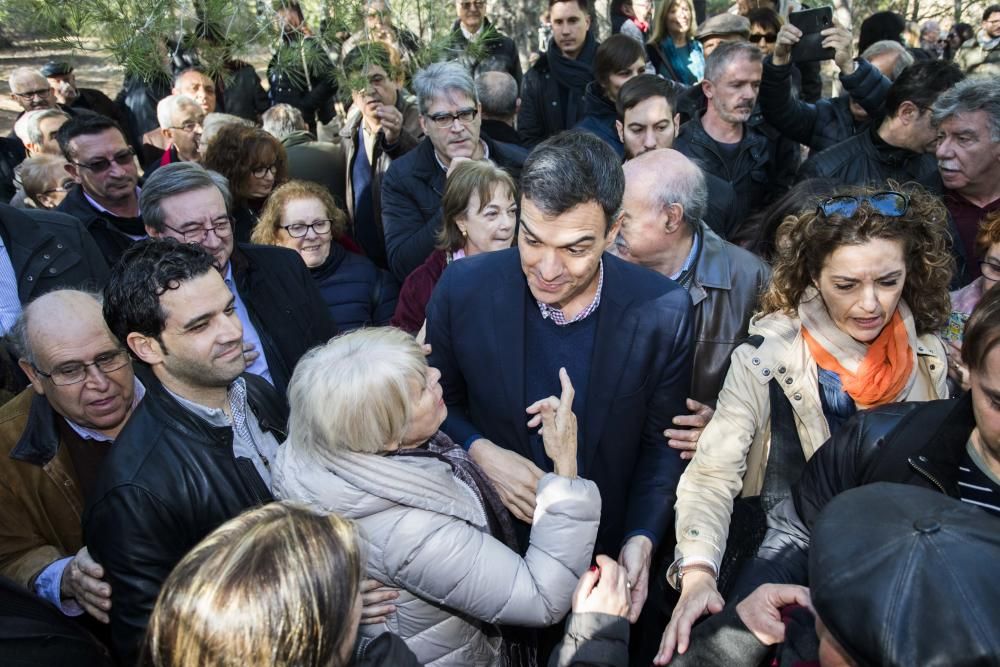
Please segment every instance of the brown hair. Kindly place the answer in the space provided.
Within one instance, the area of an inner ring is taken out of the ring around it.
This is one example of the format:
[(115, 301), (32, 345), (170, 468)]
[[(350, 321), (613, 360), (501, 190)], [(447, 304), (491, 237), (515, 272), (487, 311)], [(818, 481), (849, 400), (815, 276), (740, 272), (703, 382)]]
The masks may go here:
[(332, 196), (326, 187), (310, 181), (292, 180), (276, 188), (268, 199), (257, 223), (254, 228), (250, 239), (252, 243), (263, 245), (278, 245), (277, 238), (285, 207), (289, 202), (304, 199), (318, 199), (322, 204), (331, 222), (331, 238), (336, 239), (345, 232), (347, 225), (347, 217), (336, 205)]
[(961, 359), (971, 371), (978, 371), (983, 368), (986, 356), (1000, 343), (1000, 290), (993, 288), (985, 293), (973, 311), (965, 326), (961, 351)]
[(357, 530), (353, 523), (334, 514), (322, 514), (301, 504), (275, 502), (246, 512), (215, 529), (178, 563), (161, 589), (147, 629), (144, 663), (159, 667), (245, 667), (249, 665), (272, 665), (284, 667), (344, 667), (340, 656), (345, 643), (355, 641), (350, 635), (363, 565)]
[(652, 36), (648, 43), (656, 44), (670, 35), (667, 26), (667, 17), (671, 8), (678, 3), (685, 3), (688, 9), (690, 18), (689, 28), (685, 36), (689, 44), (694, 41), (697, 28), (697, 17), (692, 0), (668, 0), (665, 2), (661, 3), (654, 17)]
[[(818, 280), (820, 272), (830, 254), (842, 246), (863, 244), (875, 239), (897, 240), (902, 242), (907, 265), (902, 297), (913, 312), (915, 327), (919, 334), (938, 330), (946, 320), (950, 311), (948, 287), (954, 268), (947, 232), (947, 211), (940, 201), (917, 186), (907, 190), (910, 205), (902, 217), (892, 217), (879, 214), (867, 203), (862, 203), (854, 216), (824, 215), (819, 208), (788, 216), (777, 229), (772, 280), (761, 301), (762, 313), (783, 312), (794, 315), (806, 290)], [(837, 195), (870, 196), (881, 189), (869, 188), (841, 190)], [(900, 186), (890, 181), (889, 188), (898, 190)]]
[(479, 213), (483, 210), (492, 198), (494, 187), (499, 184), (505, 186), (516, 201), (517, 189), (513, 179), (509, 174), (489, 160), (470, 160), (459, 163), (448, 177), (441, 202), (442, 210), (442, 226), (436, 237), (438, 250), (454, 251), (463, 247), (465, 239), (456, 221), (466, 213), (473, 192), (478, 194), (480, 204)]
[(259, 128), (233, 124), (222, 127), (209, 144), (205, 155), (204, 166), (223, 175), (228, 179), (235, 206), (245, 204), (248, 200), (251, 173), (256, 169), (274, 165), (276, 169), (275, 176), (275, 187), (284, 183), (288, 178), (286, 153), (284, 147), (274, 136)]
[(981, 223), (975, 241), (975, 248), (977, 257), (982, 258), (986, 256), (990, 249), (995, 244), (1000, 243), (1000, 211), (994, 211), (987, 214)]
[(611, 36), (602, 42), (596, 51), (593, 62), (594, 77), (603, 90), (607, 93), (610, 77), (616, 72), (629, 68), (638, 60), (646, 61), (646, 53), (642, 44), (633, 38), (620, 33)]

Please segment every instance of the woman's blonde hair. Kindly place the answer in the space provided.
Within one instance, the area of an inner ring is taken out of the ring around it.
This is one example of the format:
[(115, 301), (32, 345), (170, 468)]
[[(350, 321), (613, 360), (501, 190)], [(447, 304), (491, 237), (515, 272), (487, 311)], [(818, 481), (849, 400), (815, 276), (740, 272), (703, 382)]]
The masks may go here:
[(488, 205), (493, 197), (493, 189), (498, 185), (505, 186), (512, 199), (517, 200), (517, 187), (508, 173), (488, 160), (462, 160), (452, 171), (444, 188), (444, 193), (441, 197), (441, 229), (437, 234), (437, 246), (439, 250), (455, 251), (465, 245), (465, 238), (458, 226), (458, 219), (465, 215), (473, 192), (479, 195), (479, 214)]
[[(772, 280), (761, 300), (762, 313), (783, 312), (794, 315), (807, 288), (818, 282), (820, 273), (829, 255), (842, 246), (860, 245), (876, 239), (902, 241), (906, 268), (906, 278), (901, 296), (913, 312), (915, 327), (920, 334), (940, 329), (950, 313), (949, 285), (954, 269), (947, 228), (947, 211), (939, 199), (915, 186), (904, 191), (910, 199), (906, 212), (900, 217), (881, 215), (865, 201), (851, 217), (823, 214), (819, 207), (786, 217), (776, 232)], [(836, 195), (862, 197), (874, 194), (883, 189), (867, 187), (842, 190)], [(890, 181), (888, 189), (900, 191), (900, 186)]]
[(148, 626), (146, 638), (146, 662), (156, 667), (244, 667), (266, 665), (289, 667), (345, 667), (340, 656), (345, 642), (354, 642), (351, 633), (363, 562), (355, 524), (334, 514), (321, 514), (305, 506), (278, 501), (249, 511), (215, 529), (179, 562), (162, 587)]
[(340, 210), (326, 187), (310, 181), (292, 180), (276, 188), (269, 197), (253, 230), (251, 237), (251, 243), (263, 245), (278, 245), (277, 239), (285, 207), (289, 202), (304, 199), (316, 199), (320, 201), (332, 223), (331, 228), (331, 236), (334, 240), (343, 234), (347, 226), (347, 216)]
[(676, 3), (683, 3), (687, 6), (690, 18), (688, 31), (684, 34), (689, 45), (695, 40), (697, 25), (697, 17), (692, 0), (668, 0), (665, 2), (661, 3), (655, 14), (653, 22), (653, 30), (649, 43), (657, 44), (663, 39), (669, 36), (669, 31), (667, 27), (667, 18), (670, 10)]
[(385, 451), (388, 445), (401, 442), (410, 419), (413, 381), (423, 384), (428, 369), (423, 352), (414, 338), (399, 329), (383, 327), (360, 329), (334, 338), (324, 345), (311, 350), (298, 362), (288, 388), (290, 410), (288, 443), (309, 455), (322, 455), (325, 451), (334, 450), (374, 453)]

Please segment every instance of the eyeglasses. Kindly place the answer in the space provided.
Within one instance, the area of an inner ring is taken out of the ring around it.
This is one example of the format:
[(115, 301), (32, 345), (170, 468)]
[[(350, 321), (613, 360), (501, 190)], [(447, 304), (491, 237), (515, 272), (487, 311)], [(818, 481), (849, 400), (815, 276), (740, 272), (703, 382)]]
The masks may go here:
[(454, 114), (450, 113), (441, 113), (425, 116), (429, 119), (438, 127), (444, 129), (451, 127), (456, 119), (464, 125), (473, 122), (476, 117), (478, 112), (474, 107), (470, 109), (463, 109)]
[(117, 350), (100, 354), (91, 362), (73, 362), (65, 364), (49, 372), (43, 371), (33, 364), (31, 365), (38, 374), (50, 380), (54, 385), (61, 386), (73, 385), (84, 381), (87, 376), (87, 369), (92, 366), (97, 368), (101, 372), (106, 375), (118, 370), (127, 365), (129, 358), (127, 353), (122, 348)]
[(891, 191), (885, 191), (862, 197), (846, 196), (833, 197), (820, 204), (817, 211), (827, 216), (837, 215), (848, 218), (854, 216), (862, 203), (867, 203), (878, 214), (889, 217), (902, 217), (908, 209), (909, 199), (905, 194)]
[(462, 9), (468, 10), (474, 8), (483, 8), (487, 4), (485, 0), (474, 0), (472, 1), (467, 1), (458, 3)]
[(218, 238), (225, 238), (230, 236), (232, 232), (232, 225), (233, 219), (227, 215), (216, 218), (206, 225), (196, 222), (184, 223), (181, 228), (177, 228), (164, 224), (164, 227), (182, 236), (187, 243), (201, 243), (207, 236), (209, 232), (213, 232)]
[(135, 151), (130, 147), (114, 155), (112, 159), (103, 158), (86, 163), (73, 162), (74, 165), (84, 168), (97, 174), (107, 171), (112, 166), (112, 161), (120, 166), (127, 166), (133, 164), (133, 159), (135, 155)]
[(762, 40), (768, 43), (775, 43), (777, 38), (777, 34), (767, 33), (754, 33), (750, 35), (749, 41), (752, 43), (757, 43)]
[(57, 192), (67, 192), (75, 185), (75, 181), (68, 179), (61, 183), (58, 187), (42, 191), (41, 194), (51, 194)]
[(996, 281), (1000, 280), (1000, 265), (988, 260), (980, 260), (979, 265), (982, 275), (988, 279)]
[(51, 88), (47, 88), (19, 93), (11, 93), (16, 97), (27, 100), (37, 97), (39, 98), (43, 98), (49, 95), (51, 91)]
[(295, 223), (285, 226), (280, 226), (291, 238), (300, 238), (306, 236), (309, 230), (313, 230), (318, 235), (323, 235), (328, 234), (331, 230), (332, 224), (332, 220), (328, 219), (315, 220), (311, 223)]
[(186, 121), (179, 126), (172, 126), (171, 129), (182, 130), (189, 133), (194, 131), (198, 128), (203, 126), (204, 118), (198, 120), (192, 120)]
[(254, 168), (250, 173), (256, 178), (264, 178), (266, 174), (276, 175), (277, 171), (277, 165), (272, 164), (272, 165), (266, 167), (262, 167)]

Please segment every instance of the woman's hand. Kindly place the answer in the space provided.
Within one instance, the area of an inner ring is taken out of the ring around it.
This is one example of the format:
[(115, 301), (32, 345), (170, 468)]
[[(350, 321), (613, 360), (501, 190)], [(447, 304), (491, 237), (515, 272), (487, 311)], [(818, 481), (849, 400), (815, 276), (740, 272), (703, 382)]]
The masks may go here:
[(574, 613), (602, 613), (627, 618), (630, 609), (626, 570), (604, 554), (596, 557), (597, 564), (582, 575), (573, 595), (572, 609)]
[(360, 588), (362, 603), (362, 610), (360, 624), (365, 625), (385, 623), (389, 615), (396, 611), (396, 606), (390, 603), (399, 597), (398, 591), (387, 587), (382, 583), (373, 579), (362, 579)]
[(541, 425), (541, 433), (546, 454), (553, 460), (556, 474), (574, 479), (577, 474), (577, 420), (572, 408), (575, 392), (565, 368), (560, 368), (559, 375), (562, 389), (560, 399), (552, 396), (537, 401), (526, 409), (527, 413), (533, 415), (526, 425), (530, 428), (535, 428)]

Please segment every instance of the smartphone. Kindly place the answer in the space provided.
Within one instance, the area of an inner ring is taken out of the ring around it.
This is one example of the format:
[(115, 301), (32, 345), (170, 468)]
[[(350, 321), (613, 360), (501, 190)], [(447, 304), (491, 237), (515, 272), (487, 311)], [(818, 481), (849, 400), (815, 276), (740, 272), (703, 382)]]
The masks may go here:
[(833, 10), (830, 5), (818, 8), (789, 13), (788, 21), (803, 33), (799, 42), (791, 48), (791, 62), (811, 62), (834, 59), (835, 49), (822, 47), (823, 37), (820, 32), (833, 26)]

